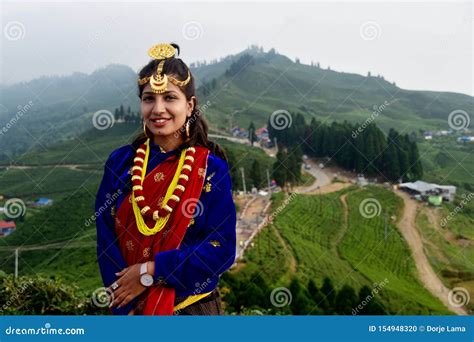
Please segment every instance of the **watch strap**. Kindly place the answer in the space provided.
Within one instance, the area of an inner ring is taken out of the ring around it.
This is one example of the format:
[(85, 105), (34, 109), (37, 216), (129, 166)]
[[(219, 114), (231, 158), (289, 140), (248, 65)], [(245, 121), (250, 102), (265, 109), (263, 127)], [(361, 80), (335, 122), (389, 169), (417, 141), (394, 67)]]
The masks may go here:
[(147, 262), (143, 263), (142, 263), (140, 267), (140, 275), (148, 274), (147, 273)]

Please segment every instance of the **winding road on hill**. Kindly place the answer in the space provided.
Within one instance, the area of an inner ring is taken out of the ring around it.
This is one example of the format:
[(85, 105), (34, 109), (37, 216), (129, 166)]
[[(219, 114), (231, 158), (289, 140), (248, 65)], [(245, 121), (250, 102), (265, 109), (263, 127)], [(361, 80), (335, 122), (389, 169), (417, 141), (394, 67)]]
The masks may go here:
[(451, 305), (448, 300), (450, 291), (442, 282), (431, 266), (424, 252), (422, 238), (416, 227), (416, 220), (417, 212), (419, 209), (419, 204), (415, 201), (407, 194), (399, 190), (395, 190), (395, 194), (403, 200), (404, 204), (403, 216), (397, 225), (410, 249), (421, 281), (427, 290), (436, 297), (447, 307), (453, 312), (459, 315), (467, 315), (467, 312), (462, 308), (456, 307)]

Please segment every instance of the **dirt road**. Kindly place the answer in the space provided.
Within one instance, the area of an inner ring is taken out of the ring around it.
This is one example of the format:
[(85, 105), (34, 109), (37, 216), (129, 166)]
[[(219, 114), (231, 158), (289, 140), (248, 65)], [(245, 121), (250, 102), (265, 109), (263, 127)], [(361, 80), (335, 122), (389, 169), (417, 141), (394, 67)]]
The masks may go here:
[(401, 191), (397, 190), (395, 192), (404, 202), (404, 208), (403, 215), (397, 226), (405, 239), (411, 251), (421, 281), (425, 288), (435, 296), (453, 312), (459, 315), (467, 315), (467, 312), (462, 308), (458, 308), (451, 305), (448, 300), (449, 289), (445, 287), (431, 266), (424, 252), (422, 239), (416, 227), (416, 217), (419, 204), (409, 197), (409, 195)]

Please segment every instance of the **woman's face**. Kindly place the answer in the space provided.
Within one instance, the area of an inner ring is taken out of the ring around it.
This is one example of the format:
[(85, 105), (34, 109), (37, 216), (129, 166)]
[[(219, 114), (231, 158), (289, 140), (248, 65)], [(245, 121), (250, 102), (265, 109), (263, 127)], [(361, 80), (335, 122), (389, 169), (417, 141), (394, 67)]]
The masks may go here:
[(156, 94), (152, 92), (149, 84), (146, 85), (142, 93), (141, 100), (141, 112), (146, 125), (148, 129), (159, 142), (161, 146), (167, 142), (170, 143), (167, 139), (176, 139), (176, 136), (181, 139), (181, 132), (177, 135), (173, 134), (184, 126), (187, 117), (190, 117), (194, 107), (195, 99), (194, 95), (190, 100), (187, 100), (185, 95), (179, 87), (168, 81), (166, 93), (160, 94)]

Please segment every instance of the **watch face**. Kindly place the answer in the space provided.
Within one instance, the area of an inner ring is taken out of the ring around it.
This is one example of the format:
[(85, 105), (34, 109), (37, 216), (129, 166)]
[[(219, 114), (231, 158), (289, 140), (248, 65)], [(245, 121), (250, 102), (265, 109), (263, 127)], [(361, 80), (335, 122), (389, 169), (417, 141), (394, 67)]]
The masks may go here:
[(140, 279), (141, 284), (146, 287), (148, 287), (152, 285), (153, 283), (153, 277), (151, 275), (147, 274), (143, 274)]

